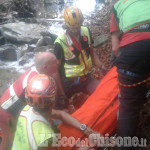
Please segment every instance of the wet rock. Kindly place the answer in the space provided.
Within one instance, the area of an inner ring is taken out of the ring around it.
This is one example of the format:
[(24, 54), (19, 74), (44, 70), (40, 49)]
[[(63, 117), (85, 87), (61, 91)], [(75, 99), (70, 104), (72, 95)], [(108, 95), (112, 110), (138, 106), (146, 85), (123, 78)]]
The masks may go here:
[(51, 51), (51, 50), (54, 46), (52, 38), (48, 36), (45, 36), (41, 38), (41, 40), (40, 38), (36, 44), (36, 46), (34, 50), (34, 52), (38, 52)]
[(8, 41), (15, 43), (36, 43), (41, 37), (40, 32), (45, 30), (45, 27), (41, 25), (35, 24), (29, 24), (22, 22), (17, 22), (15, 23), (11, 23), (3, 25), (2, 28), (4, 35), (5, 39)]
[(0, 46), (5, 44), (5, 39), (3, 35), (2, 29), (0, 27)]
[(33, 52), (35, 47), (35, 44), (29, 45), (28, 44), (24, 44), (24, 45), (19, 46), (17, 52), (17, 54), (18, 60), (26, 54), (26, 53)]
[(0, 3), (0, 11), (3, 12), (8, 12), (8, 10), (12, 5), (12, 0), (1, 0)]
[(20, 73), (16, 72), (15, 70), (9, 69), (3, 68), (5, 69), (1, 68), (0, 69), (0, 98), (4, 92), (17, 78), (18, 77), (20, 76)]
[(13, 11), (11, 9), (13, 5), (13, 1), (11, 0), (4, 0), (6, 1), (2, 0), (0, 2), (0, 24), (4, 24), (9, 22), (13, 22), (14, 18), (13, 20)]
[(13, 10), (17, 11), (18, 12), (18, 16), (22, 18), (31, 18), (36, 16), (36, 11), (32, 5), (32, 1), (30, 0), (14, 0), (13, 3)]
[(64, 0), (58, 0), (58, 4), (64, 4)]
[(25, 53), (25, 55), (20, 58), (19, 61), (19, 65), (23, 66), (28, 63), (30, 62), (29, 59), (33, 59), (34, 61), (34, 53), (32, 52), (28, 52), (30, 53)]
[(33, 52), (35, 48), (35, 44), (30, 44), (32, 45), (28, 45), (27, 53), (28, 52)]
[(5, 44), (5, 40), (3, 36), (0, 36), (0, 46)]
[(26, 18), (22, 20), (25, 21), (23, 22), (30, 24), (28, 23), (33, 24), (37, 24), (37, 22), (36, 18)]
[[(44, 6), (46, 13), (46, 17), (51, 18), (56, 18), (58, 16), (57, 11), (57, 3), (56, 5), (57, 1), (58, 0), (45, 0), (44, 2)], [(50, 13), (49, 14), (49, 12), (50, 12)]]
[(42, 37), (44, 38), (39, 39), (37, 43), (36, 44), (36, 48), (42, 46), (53, 45), (53, 39), (52, 41), (51, 37), (47, 36)]
[(37, 48), (33, 51), (36, 52), (43, 52), (48, 51), (53, 52), (53, 47), (49, 46), (41, 46)]
[(20, 59), (27, 51), (28, 53), (28, 44), (27, 44), (20, 46), (18, 52), (18, 59)]
[(41, 34), (43, 37), (48, 36), (46, 37), (51, 37), (51, 38), (54, 43), (55, 39), (56, 41), (57, 35), (46, 31), (47, 32), (41, 32)]
[(8, 18), (6, 13), (1, 13), (0, 16), (0, 24), (2, 24), (7, 23), (9, 19)]
[(4, 45), (0, 47), (0, 59), (3, 60), (12, 61), (16, 61), (17, 59), (17, 55), (16, 51), (17, 47), (14, 45), (10, 44), (8, 45)]

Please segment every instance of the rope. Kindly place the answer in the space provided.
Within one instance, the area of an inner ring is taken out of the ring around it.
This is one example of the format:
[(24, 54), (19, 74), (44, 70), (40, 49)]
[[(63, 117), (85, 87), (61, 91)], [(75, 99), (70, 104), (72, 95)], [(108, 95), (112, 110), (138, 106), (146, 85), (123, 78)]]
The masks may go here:
[(146, 79), (137, 83), (131, 84), (127, 85), (129, 84), (125, 84), (121, 83), (118, 81), (120, 86), (127, 87), (135, 87), (142, 84), (147, 82), (150, 81), (150, 77)]

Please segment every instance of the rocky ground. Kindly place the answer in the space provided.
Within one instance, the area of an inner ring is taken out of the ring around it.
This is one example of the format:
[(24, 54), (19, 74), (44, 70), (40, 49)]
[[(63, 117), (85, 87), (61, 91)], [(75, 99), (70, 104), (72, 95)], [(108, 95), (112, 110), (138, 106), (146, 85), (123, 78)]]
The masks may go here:
[[(90, 17), (86, 19), (88, 20), (89, 18), (90, 22), (91, 23), (87, 23), (86, 21), (87, 26), (89, 27), (92, 33), (93, 38), (94, 40), (97, 39), (98, 36), (105, 36), (107, 37), (104, 43), (100, 44), (101, 45), (94, 47), (96, 48), (96, 52), (99, 57), (99, 58), (108, 72), (111, 67), (110, 61), (111, 51), (111, 40), (109, 30), (110, 19), (113, 3), (114, 5), (114, 1), (107, 6), (103, 7), (103, 9), (99, 11), (98, 11), (93, 15)], [(101, 72), (103, 72), (102, 70), (97, 68), (93, 68), (94, 76), (99, 79), (100, 79), (106, 74)]]

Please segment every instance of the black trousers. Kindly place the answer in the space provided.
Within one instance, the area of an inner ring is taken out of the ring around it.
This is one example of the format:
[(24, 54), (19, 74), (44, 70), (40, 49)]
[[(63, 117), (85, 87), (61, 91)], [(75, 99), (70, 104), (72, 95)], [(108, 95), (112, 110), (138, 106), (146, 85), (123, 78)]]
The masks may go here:
[[(145, 40), (147, 41), (144, 41), (136, 42), (121, 48), (122, 53), (121, 54), (117, 59), (115, 63), (118, 69), (118, 81), (124, 84), (131, 84), (136, 83), (145, 79), (150, 72), (150, 41)], [(136, 134), (139, 118), (139, 111), (143, 103), (145, 103), (146, 97), (146, 85), (145, 83), (134, 87), (127, 87), (119, 86), (120, 91), (119, 98), (119, 103), (118, 122), (118, 126), (117, 130), (118, 136), (125, 137), (131, 136), (130, 137), (136, 136)], [(118, 147), (115, 149), (119, 150), (123, 150), (134, 149), (134, 147), (127, 148), (122, 146), (123, 147)], [(119, 72), (121, 71), (119, 70), (125, 70), (123, 71)]]

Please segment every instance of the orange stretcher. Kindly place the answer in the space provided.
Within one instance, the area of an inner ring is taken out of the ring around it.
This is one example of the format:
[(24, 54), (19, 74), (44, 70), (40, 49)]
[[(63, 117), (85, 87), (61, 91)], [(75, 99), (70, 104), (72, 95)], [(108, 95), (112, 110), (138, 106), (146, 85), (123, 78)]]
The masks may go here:
[[(80, 121), (85, 124), (92, 128), (92, 129), (101, 133), (104, 135), (107, 133), (110, 135), (114, 132), (117, 126), (117, 121), (118, 101), (118, 93), (119, 91), (117, 79), (117, 74), (116, 67), (113, 67), (102, 80), (98, 86), (95, 91), (86, 101), (82, 106), (80, 109), (79, 109), (74, 113), (71, 115), (73, 116)], [(59, 127), (61, 133), (61, 137), (68, 137), (68, 138), (72, 136), (77, 140), (79, 138), (83, 139), (84, 137), (83, 133), (80, 131), (70, 126), (63, 124)], [(60, 147), (57, 149), (62, 150), (69, 150), (78, 149), (77, 146), (68, 146), (66, 147)]]

